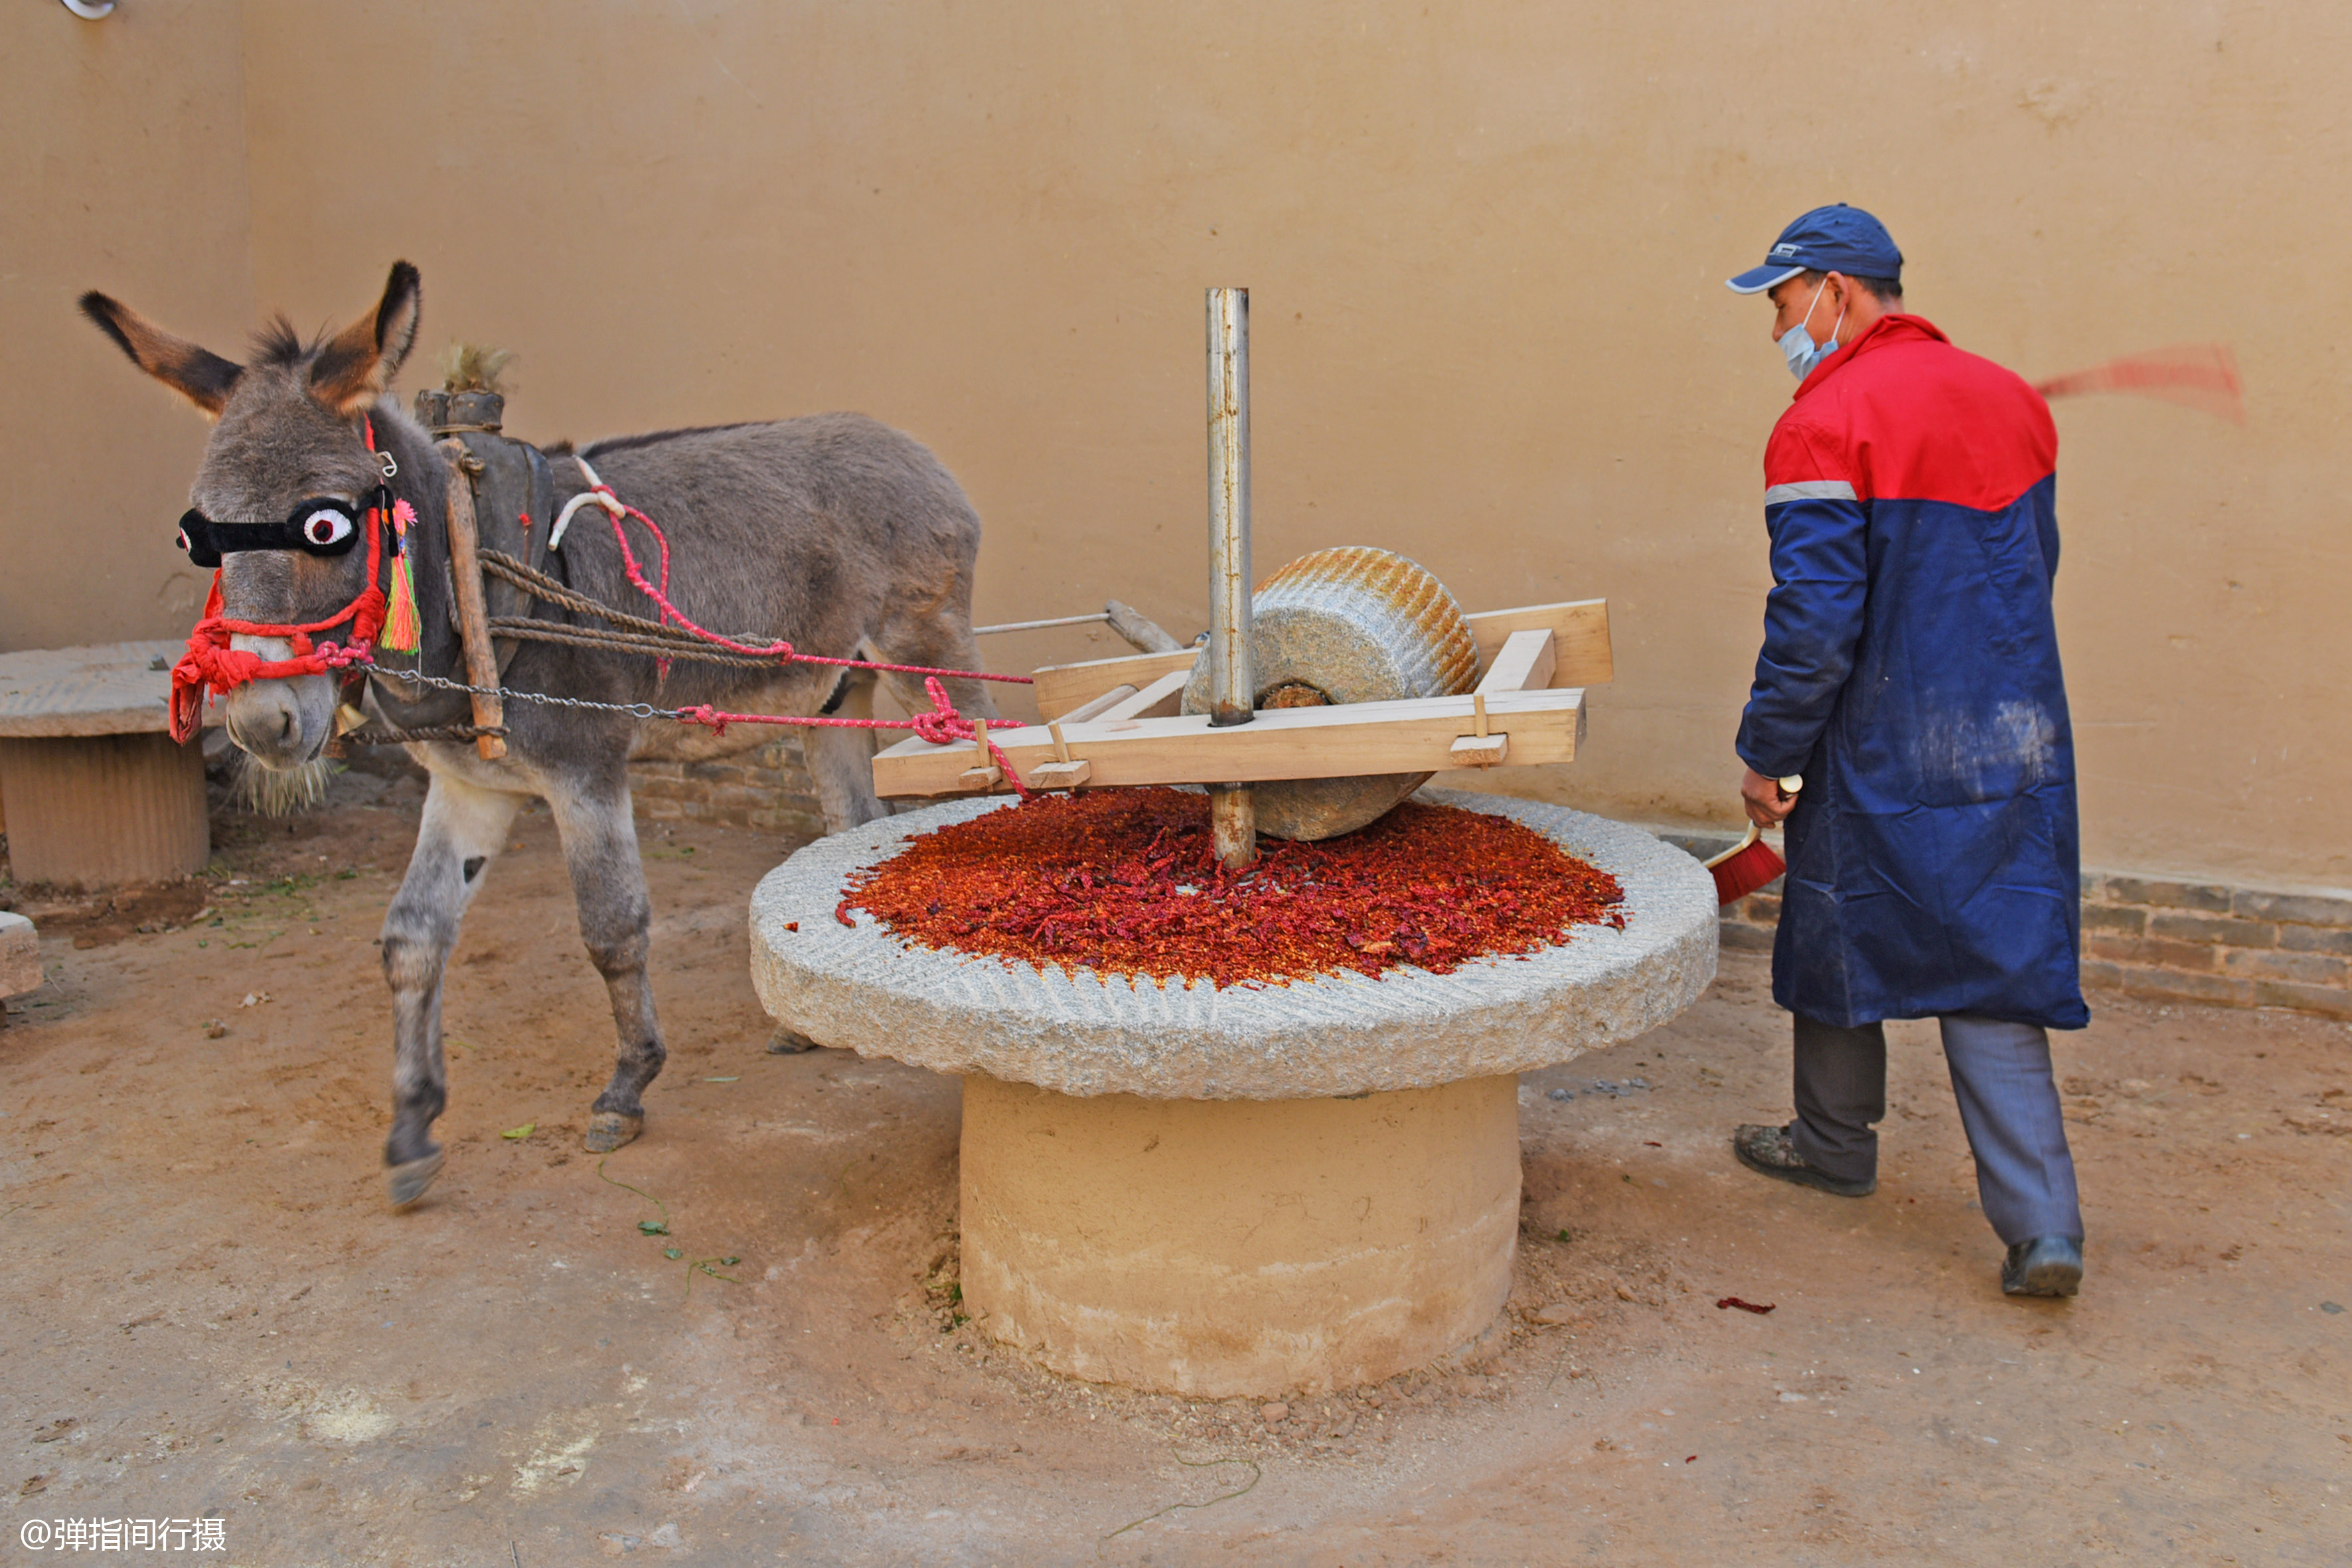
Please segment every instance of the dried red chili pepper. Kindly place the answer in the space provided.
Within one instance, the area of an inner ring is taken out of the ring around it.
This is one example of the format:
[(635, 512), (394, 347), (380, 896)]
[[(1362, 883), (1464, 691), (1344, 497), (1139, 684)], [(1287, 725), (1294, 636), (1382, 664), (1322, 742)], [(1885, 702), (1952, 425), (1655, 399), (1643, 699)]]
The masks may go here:
[(1444, 974), (1479, 956), (1524, 956), (1570, 940), (1576, 925), (1624, 926), (1620, 884), (1533, 830), (1504, 817), (1409, 802), (1360, 832), (1311, 844), (1264, 839), (1256, 864), (1233, 874), (1213, 856), (1205, 795), (1166, 789), (1133, 789), (1042, 797), (916, 837), (898, 856), (855, 876), (836, 915), (862, 906), (898, 937), (925, 947), (995, 954), (1033, 963), (1213, 985), (1279, 984), (1349, 969), (1371, 976), (1409, 963)]
[(1719, 1300), (1716, 1303), (1717, 1310), (1737, 1309), (1759, 1315), (1769, 1313), (1776, 1310), (1777, 1304), (1754, 1304), (1732, 1295)]

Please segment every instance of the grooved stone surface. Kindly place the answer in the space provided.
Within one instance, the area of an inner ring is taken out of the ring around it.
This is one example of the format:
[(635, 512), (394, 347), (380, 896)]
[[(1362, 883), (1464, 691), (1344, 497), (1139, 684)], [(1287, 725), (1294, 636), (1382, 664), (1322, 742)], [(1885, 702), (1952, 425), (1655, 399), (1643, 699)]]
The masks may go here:
[(835, 918), (850, 872), (889, 858), (908, 837), (1010, 804), (998, 799), (960, 801), (881, 820), (808, 845), (761, 882), (751, 901), (752, 978), (769, 1014), (819, 1043), (953, 1073), (979, 1073), (1080, 1096), (1122, 1092), (1160, 1099), (1306, 1099), (1423, 1087), (1537, 1068), (1644, 1032), (1678, 1014), (1706, 988), (1716, 970), (1717, 908), (1711, 877), (1695, 858), (1641, 830), (1565, 808), (1490, 795), (1424, 790), (1418, 799), (1517, 819), (1617, 877), (1625, 889), (1626, 930), (1579, 927), (1570, 942), (1527, 958), (1475, 959), (1447, 976), (1403, 967), (1375, 980), (1351, 972), (1279, 987), (1213, 989), (1033, 967), (992, 957), (904, 947), (868, 912), (853, 909), (854, 930)]

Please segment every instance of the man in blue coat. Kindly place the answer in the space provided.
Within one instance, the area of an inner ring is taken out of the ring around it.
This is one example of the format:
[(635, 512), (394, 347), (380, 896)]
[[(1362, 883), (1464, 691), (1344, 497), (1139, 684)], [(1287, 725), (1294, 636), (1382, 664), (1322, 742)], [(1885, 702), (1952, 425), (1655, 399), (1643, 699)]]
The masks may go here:
[(1776, 310), (1773, 335), (1801, 385), (1767, 446), (1765, 511), (1774, 580), (1753, 687), (1737, 738), (1748, 815), (1761, 826), (1785, 823), (1788, 864), (1773, 962), (1774, 998), (1794, 1015), (1794, 1121), (1738, 1128), (1736, 1155), (1761, 1173), (1859, 1198), (1875, 1189), (1876, 1121), (1885, 1115), (1885, 1019), (1937, 1016), (1987, 1216), (2008, 1248), (2001, 1282), (2011, 1295), (2071, 1296), (2080, 1285), (2084, 1231), (2045, 1031), (2087, 1023), (2079, 984), (2079, 869), (2071, 729), (2053, 619), (2055, 430), (2044, 402), (2011, 372), (1958, 350), (1926, 320), (1903, 312), (1900, 253), (1875, 217), (1843, 205), (1811, 211), (1784, 230), (1762, 265), (1728, 280), (1735, 292), (1768, 294)]

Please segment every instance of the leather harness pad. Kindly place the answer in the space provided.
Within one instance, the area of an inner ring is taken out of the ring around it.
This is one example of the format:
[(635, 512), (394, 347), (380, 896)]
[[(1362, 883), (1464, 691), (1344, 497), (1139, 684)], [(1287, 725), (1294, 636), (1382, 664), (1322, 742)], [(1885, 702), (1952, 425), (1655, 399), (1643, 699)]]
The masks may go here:
[[(486, 431), (452, 432), (481, 468), (480, 473), (460, 473), (472, 484), (478, 541), (482, 549), (496, 550), (561, 580), (563, 576), (559, 553), (551, 565), (547, 542), (558, 503), (550, 462), (536, 446)], [(569, 618), (562, 611), (486, 573), (484, 582), (487, 610), (491, 617), (529, 617), (560, 621)], [(514, 638), (494, 638), (499, 670), (502, 678), (521, 644)]]

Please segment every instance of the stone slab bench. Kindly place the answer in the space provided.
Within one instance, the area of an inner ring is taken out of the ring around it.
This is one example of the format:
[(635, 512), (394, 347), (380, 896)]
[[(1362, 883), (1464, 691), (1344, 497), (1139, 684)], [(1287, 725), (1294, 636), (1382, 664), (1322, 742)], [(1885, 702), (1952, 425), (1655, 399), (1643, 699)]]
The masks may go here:
[(174, 743), (168, 735), (170, 667), (184, 649), (178, 641), (143, 641), (0, 654), (0, 821), (7, 835), (12, 874), (16, 880), (91, 888), (176, 879), (203, 870), (210, 856), (202, 748)]

